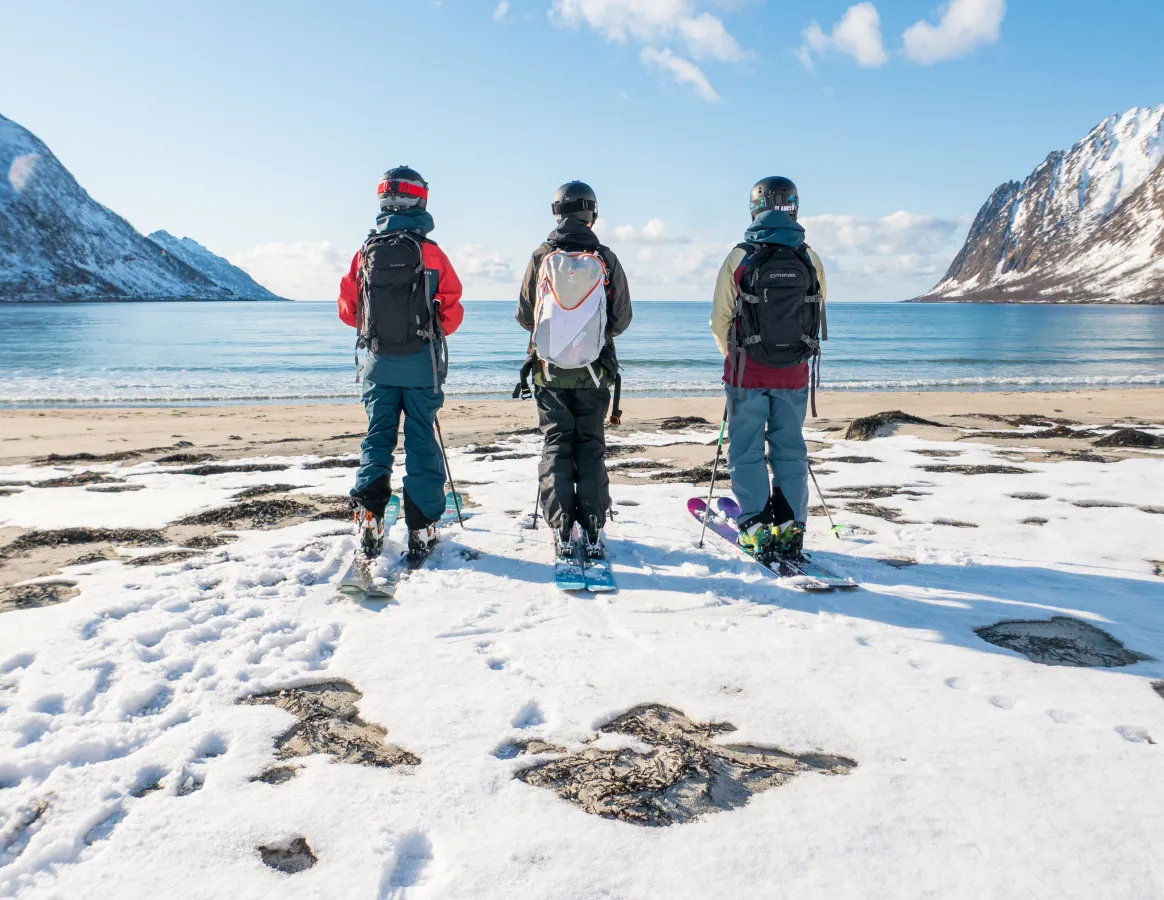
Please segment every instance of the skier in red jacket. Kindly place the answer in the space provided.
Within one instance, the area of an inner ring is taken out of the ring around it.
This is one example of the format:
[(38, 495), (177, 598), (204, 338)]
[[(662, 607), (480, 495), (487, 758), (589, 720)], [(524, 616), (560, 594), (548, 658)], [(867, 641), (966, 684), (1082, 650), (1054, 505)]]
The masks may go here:
[(341, 279), (338, 309), (340, 320), (359, 330), (358, 347), (368, 351), (359, 363), (368, 427), (351, 496), (363, 553), (370, 558), (378, 557), (383, 546), (385, 510), (392, 493), (391, 472), (402, 412), (404, 416), (405, 475), (402, 480), (405, 518), (409, 529), (409, 554), (425, 554), (435, 537), (434, 525), (444, 512), (446, 471), (433, 423), (443, 403), (443, 384), (447, 370), (446, 336), (454, 333), (463, 320), (462, 285), (444, 251), (426, 236), (436, 227), (427, 209), (428, 185), (418, 173), (406, 166), (387, 171), (377, 185), (380, 209), (375, 228), (354, 257), (349, 272)]

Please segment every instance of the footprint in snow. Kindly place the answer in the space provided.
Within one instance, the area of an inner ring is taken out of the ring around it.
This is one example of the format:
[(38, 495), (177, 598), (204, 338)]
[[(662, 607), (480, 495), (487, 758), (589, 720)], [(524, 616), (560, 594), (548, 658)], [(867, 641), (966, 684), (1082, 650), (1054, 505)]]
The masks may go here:
[(995, 695), (990, 697), (990, 703), (997, 708), (1005, 710), (1013, 710), (1016, 705), (1015, 699), (1002, 695)]
[(27, 668), (35, 662), (35, 654), (28, 652), (16, 654), (0, 664), (0, 675), (5, 675), (10, 674), (18, 670)]
[(1154, 744), (1156, 743), (1146, 729), (1138, 726), (1123, 725), (1115, 728), (1115, 731), (1126, 740), (1133, 743), (1139, 743)]
[(1058, 709), (1048, 709), (1047, 714), (1052, 720), (1058, 724), (1068, 724), (1078, 721), (1080, 717), (1076, 714), (1069, 711)]
[(425, 873), (433, 858), (433, 847), (427, 835), (421, 831), (413, 831), (403, 835), (397, 842), (393, 854), (384, 871), (379, 894), (380, 900), (393, 900), (406, 896), (406, 889), (420, 885), (424, 877)]
[(530, 700), (520, 708), (511, 721), (512, 726), (516, 728), (523, 729), (530, 728), (544, 723), (545, 719), (544, 715), (538, 703), (534, 700)]

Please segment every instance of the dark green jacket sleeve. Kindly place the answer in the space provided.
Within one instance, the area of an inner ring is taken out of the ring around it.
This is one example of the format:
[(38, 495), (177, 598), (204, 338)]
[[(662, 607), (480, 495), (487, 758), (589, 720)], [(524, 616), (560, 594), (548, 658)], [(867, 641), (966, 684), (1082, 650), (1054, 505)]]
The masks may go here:
[(616, 337), (626, 331), (632, 320), (632, 308), (628, 282), (623, 267), (615, 254), (609, 248), (603, 247), (602, 251), (609, 268), (608, 301), (608, 325), (611, 337)]

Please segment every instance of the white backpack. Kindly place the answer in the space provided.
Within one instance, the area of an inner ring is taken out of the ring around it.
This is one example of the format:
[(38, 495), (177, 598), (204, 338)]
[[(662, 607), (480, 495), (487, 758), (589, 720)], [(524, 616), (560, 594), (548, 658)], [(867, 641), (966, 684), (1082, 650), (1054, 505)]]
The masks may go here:
[[(593, 367), (606, 343), (607, 314), (606, 265), (597, 253), (588, 251), (578, 252), (552, 250), (542, 261), (538, 274), (533, 343), (537, 355), (542, 361), (564, 369), (587, 368), (598, 387), (600, 383)], [(548, 368), (542, 366), (548, 381), (550, 377)]]

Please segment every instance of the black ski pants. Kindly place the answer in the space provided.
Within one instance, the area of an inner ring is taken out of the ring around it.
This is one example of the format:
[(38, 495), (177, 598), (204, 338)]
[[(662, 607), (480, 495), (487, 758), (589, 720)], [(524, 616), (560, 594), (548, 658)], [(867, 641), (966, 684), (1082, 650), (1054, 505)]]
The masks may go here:
[(542, 511), (548, 524), (559, 530), (576, 521), (587, 528), (593, 516), (599, 528), (603, 527), (610, 504), (609, 480), (605, 464), (605, 443), (604, 424), (610, 401), (609, 388), (585, 388), (559, 389), (535, 386), (534, 394), (539, 416), (539, 425), (544, 438), (543, 454), (539, 469), (539, 498)]

